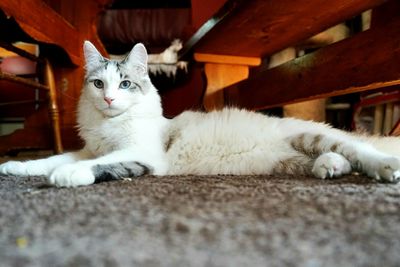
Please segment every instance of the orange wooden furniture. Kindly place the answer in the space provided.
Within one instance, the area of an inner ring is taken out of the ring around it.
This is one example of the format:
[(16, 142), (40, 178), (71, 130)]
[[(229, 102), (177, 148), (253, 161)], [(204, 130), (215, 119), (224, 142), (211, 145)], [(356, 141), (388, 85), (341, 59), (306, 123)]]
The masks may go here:
[[(386, 87), (400, 83), (400, 51), (398, 46), (400, 33), (399, 1), (393, 0), (337, 0), (333, 1), (317, 0), (255, 0), (251, 1), (237, 0), (228, 0), (220, 11), (211, 19), (203, 25), (188, 43), (194, 47), (196, 60), (205, 64), (205, 70), (208, 85), (204, 102), (207, 109), (219, 108), (225, 105), (233, 105), (255, 110), (308, 100)], [(325, 47), (272, 69), (248, 62), (259, 62), (286, 48), (295, 46), (326, 29), (360, 14), (368, 9), (373, 9), (373, 24), (370, 30), (356, 34), (352, 37)], [(252, 68), (249, 75), (240, 68)]]
[[(22, 76), (8, 72), (3, 72), (0, 67), (0, 80), (5, 80), (24, 85), (33, 89), (37, 89), (46, 91), (48, 95), (49, 116), (54, 146), (53, 147), (54, 153), (58, 154), (63, 152), (60, 129), (59, 112), (57, 101), (57, 95), (54, 76), (53, 69), (48, 59), (38, 57), (18, 47), (6, 42), (0, 42), (0, 46), (8, 51), (9, 51), (36, 63), (36, 74), (32, 77), (26, 78)], [(19, 144), (15, 144), (14, 148), (24, 148), (24, 142), (22, 139)], [(14, 103), (4, 103), (11, 105)]]
[[(58, 100), (60, 132), (63, 144), (66, 149), (75, 149), (81, 146), (75, 127), (76, 123), (76, 107), (80, 94), (84, 74), (83, 63), (83, 54), (82, 47), (84, 40), (90, 40), (106, 56), (107, 54), (97, 34), (96, 26), (98, 14), (106, 7), (111, 0), (87, 0), (83, 1), (73, 0), (69, 1), (59, 0), (26, 0), (22, 1), (2, 0), (0, 4), (0, 11), (5, 14), (5, 23), (0, 25), (0, 29), (6, 32), (0, 36), (0, 40), (9, 41), (10, 36), (14, 36), (16, 31), (21, 32), (27, 37), (28, 41), (37, 43), (43, 47), (43, 58), (47, 58), (52, 64), (53, 70), (47, 64), (48, 79), (53, 71), (54, 83), (58, 94), (52, 96)], [(35, 149), (51, 149), (53, 145), (51, 134), (46, 123), (48, 115), (46, 110), (41, 109), (28, 115), (25, 119), (24, 129), (20, 129), (8, 136), (0, 136), (0, 156), (16, 148)], [(9, 23), (16, 24), (18, 29), (3, 27)], [(22, 41), (20, 39), (16, 39), (10, 41)], [(52, 83), (51, 77), (48, 82)]]

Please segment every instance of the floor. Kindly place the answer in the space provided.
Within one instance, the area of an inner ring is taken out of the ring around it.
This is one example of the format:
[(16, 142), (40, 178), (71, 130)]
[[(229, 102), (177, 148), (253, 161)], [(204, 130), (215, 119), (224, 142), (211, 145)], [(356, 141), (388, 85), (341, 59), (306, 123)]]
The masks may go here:
[(0, 252), (1, 266), (311, 266), (398, 266), (400, 259), (400, 185), (379, 184), (367, 178), (353, 175), (338, 179), (325, 181), (309, 177), (239, 176), (171, 176), (161, 177), (147, 176), (129, 181), (117, 181), (76, 188), (57, 188), (46, 186), (44, 177), (17, 178), (0, 176)]

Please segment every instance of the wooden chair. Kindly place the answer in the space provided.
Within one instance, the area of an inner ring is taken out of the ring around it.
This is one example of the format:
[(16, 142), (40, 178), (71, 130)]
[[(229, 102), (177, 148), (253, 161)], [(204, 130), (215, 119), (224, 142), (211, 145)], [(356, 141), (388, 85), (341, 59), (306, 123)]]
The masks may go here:
[[(29, 76), (21, 75), (5, 72), (4, 73), (0, 67), (0, 80), (6, 80), (15, 83), (21, 84), (27, 87), (34, 89), (42, 90), (46, 91), (48, 96), (49, 122), (51, 126), (54, 146), (53, 149), (56, 154), (61, 153), (63, 149), (60, 130), (59, 112), (57, 102), (56, 86), (52, 67), (48, 59), (32, 54), (10, 43), (0, 41), (0, 47), (17, 55), (36, 63), (36, 72), (33, 78)], [(20, 140), (19, 144), (14, 148), (18, 150), (23, 149), (30, 149), (29, 145), (24, 145), (24, 141)], [(4, 105), (12, 105), (16, 103), (9, 102), (11, 103), (1, 103)]]

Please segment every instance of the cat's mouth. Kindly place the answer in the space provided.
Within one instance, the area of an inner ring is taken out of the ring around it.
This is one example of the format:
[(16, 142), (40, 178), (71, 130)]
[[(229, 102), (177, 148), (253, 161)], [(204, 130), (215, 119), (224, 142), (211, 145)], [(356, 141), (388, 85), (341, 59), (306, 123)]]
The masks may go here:
[(122, 114), (127, 110), (123, 108), (119, 106), (119, 107), (113, 104), (109, 105), (105, 105), (105, 103), (93, 103), (94, 106), (104, 117), (109, 118), (116, 117)]
[(116, 117), (124, 113), (124, 110), (118, 109), (111, 106), (109, 106), (107, 107), (99, 110), (107, 117)]

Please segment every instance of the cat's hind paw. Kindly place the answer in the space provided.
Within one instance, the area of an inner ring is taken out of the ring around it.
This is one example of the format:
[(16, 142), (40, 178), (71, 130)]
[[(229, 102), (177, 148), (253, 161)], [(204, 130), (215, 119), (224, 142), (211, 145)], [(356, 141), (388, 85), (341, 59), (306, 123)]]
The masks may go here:
[(351, 166), (348, 160), (341, 155), (333, 152), (329, 152), (319, 156), (315, 161), (313, 166), (312, 171), (315, 177), (322, 179), (337, 177), (351, 172)]
[(52, 184), (58, 187), (74, 187), (86, 185), (93, 184), (95, 180), (95, 178), (90, 168), (84, 165), (77, 163), (79, 164), (68, 164), (61, 166), (54, 170), (54, 171), (50, 176), (48, 180), (50, 184)]
[(377, 170), (372, 177), (373, 178), (378, 181), (385, 182), (394, 183), (398, 183), (400, 180), (400, 159), (395, 157), (389, 157), (385, 158), (379, 162), (379, 166)]

